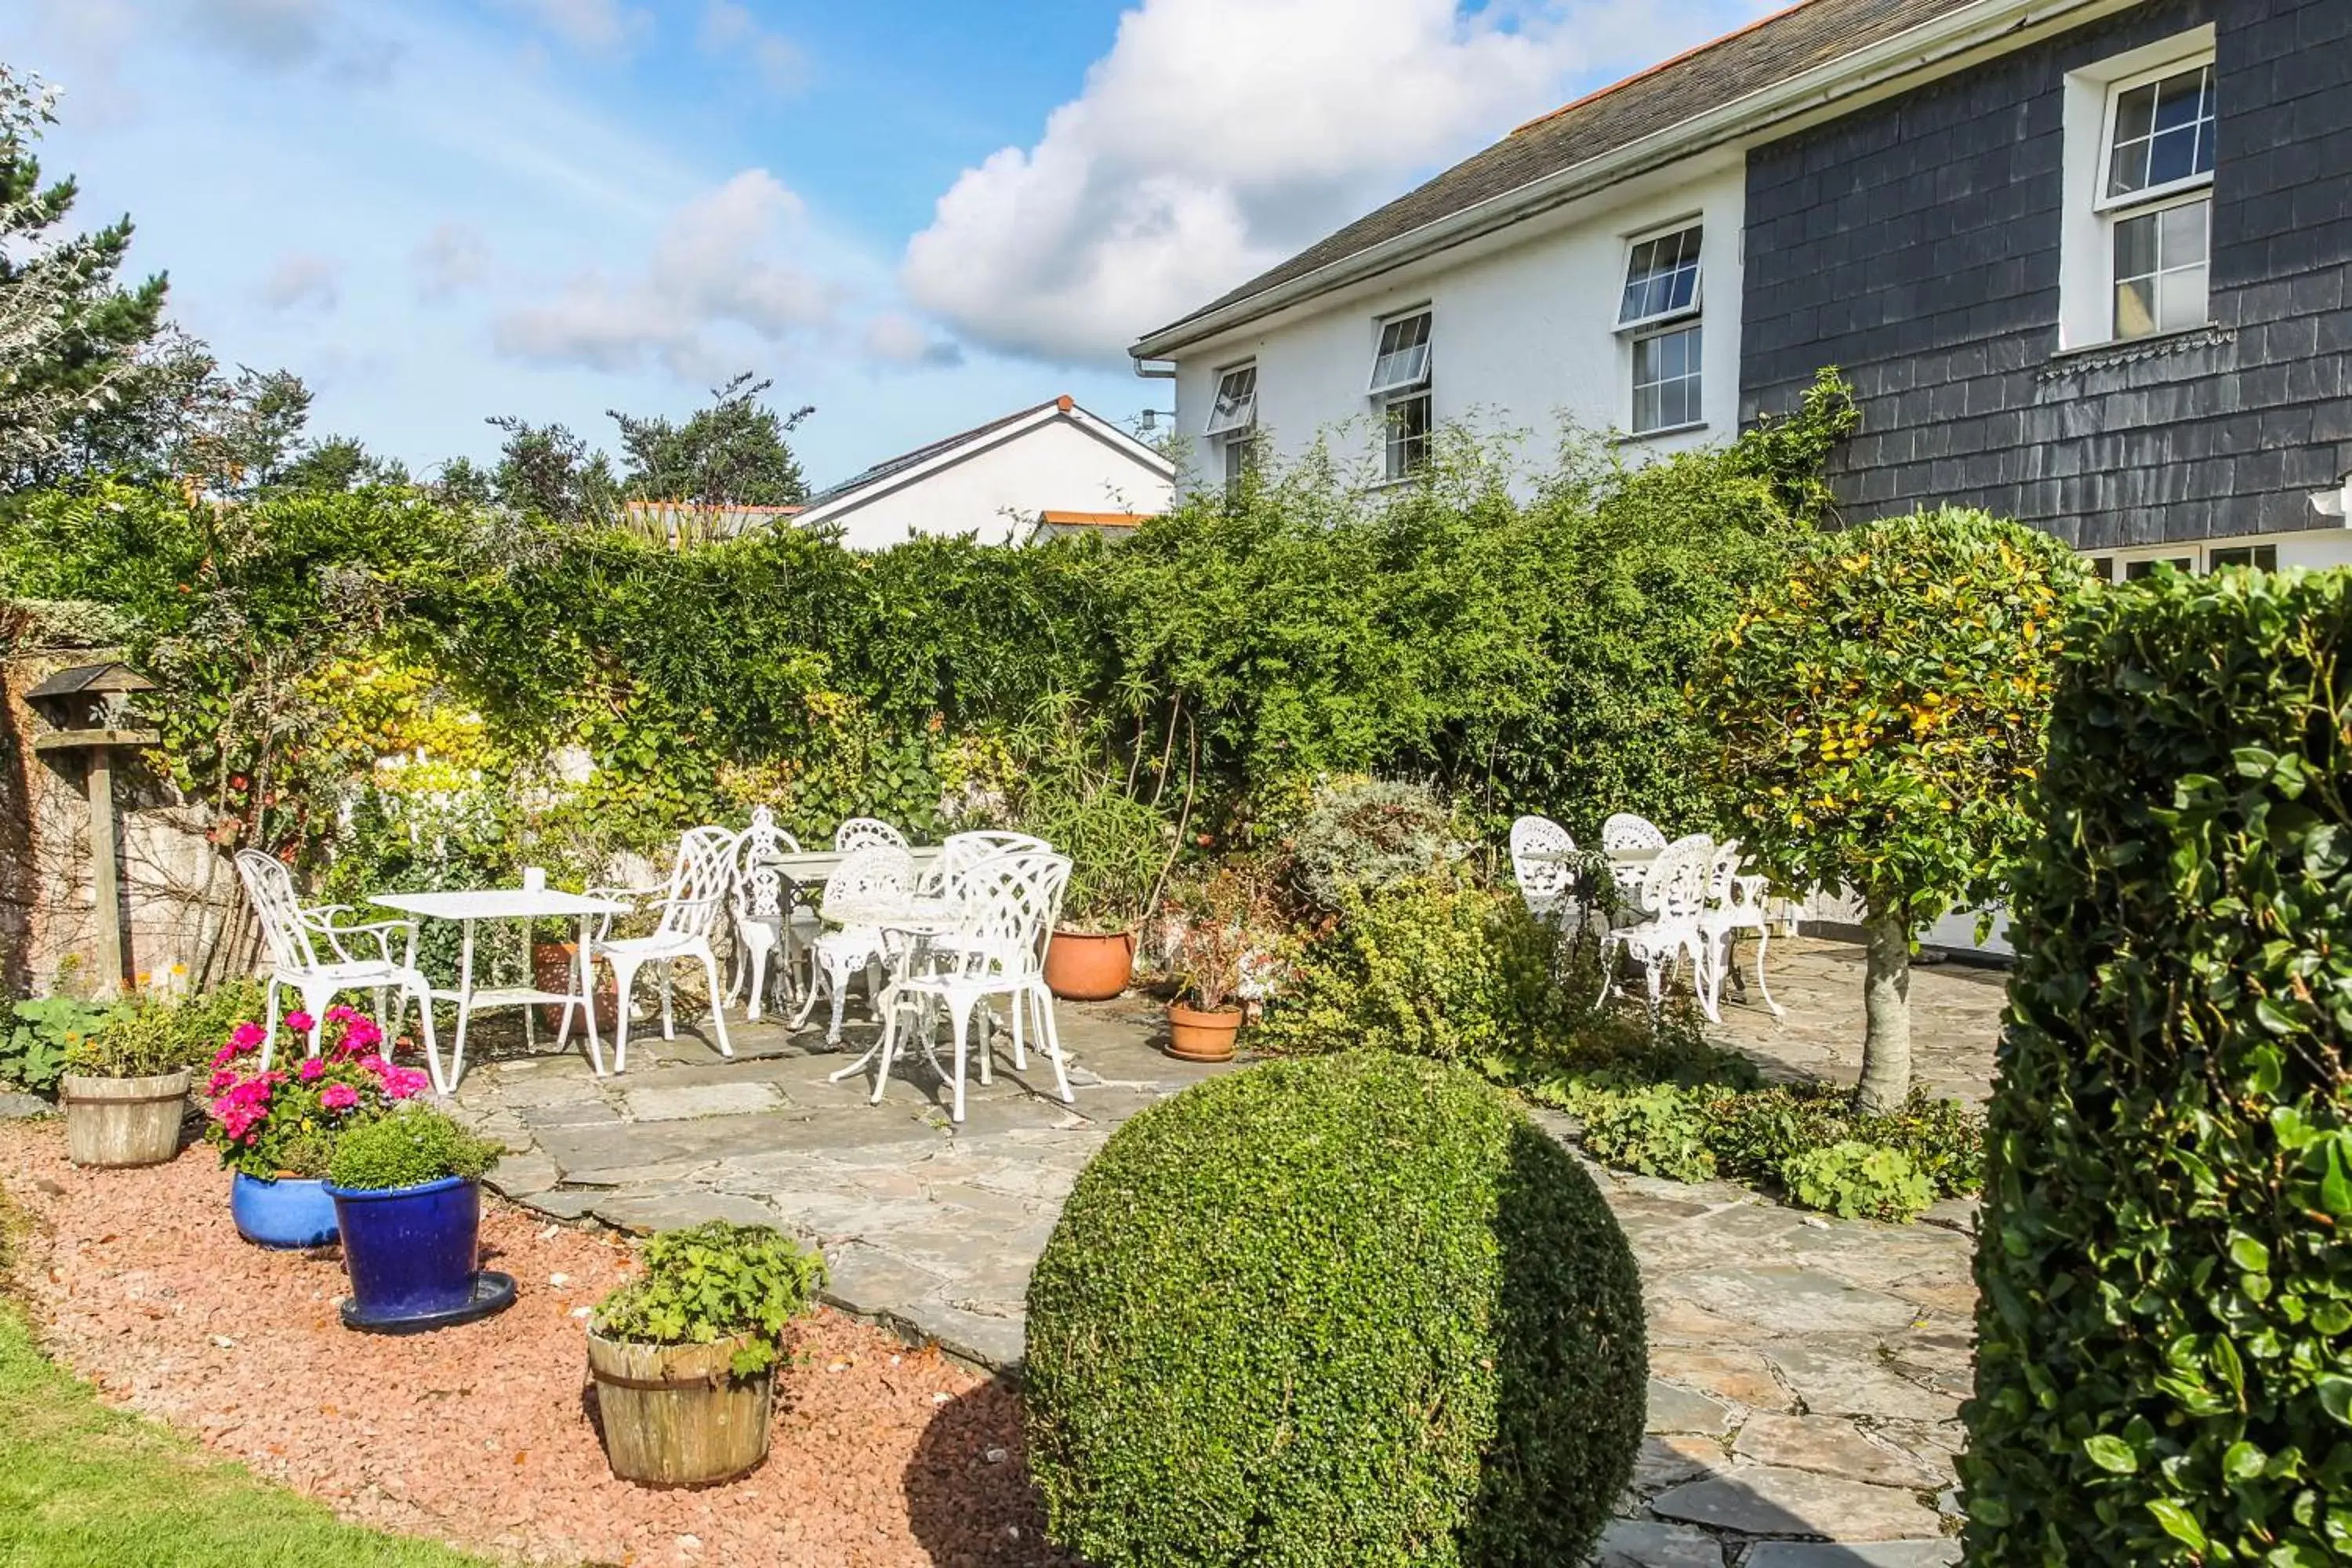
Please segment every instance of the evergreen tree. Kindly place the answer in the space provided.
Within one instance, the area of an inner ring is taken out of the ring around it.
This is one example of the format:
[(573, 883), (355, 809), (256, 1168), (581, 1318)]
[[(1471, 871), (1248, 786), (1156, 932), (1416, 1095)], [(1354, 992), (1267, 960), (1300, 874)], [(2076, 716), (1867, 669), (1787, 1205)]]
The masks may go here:
[(666, 417), (641, 418), (608, 410), (620, 427), (626, 467), (623, 495), (629, 500), (719, 505), (782, 506), (803, 501), (808, 487), (785, 437), (815, 410), (808, 405), (782, 416), (758, 400), (773, 384), (744, 372), (712, 392), (713, 404), (674, 426)]
[(600, 523), (612, 520), (617, 489), (608, 458), (559, 423), (535, 426), (518, 416), (498, 416), (488, 422), (507, 434), (490, 486), (499, 503), (515, 511), (568, 523)]
[(36, 77), (0, 64), (0, 484), (23, 485), (47, 478), (74, 440), (78, 423), (110, 405), (132, 366), (134, 353), (159, 331), (168, 283), (161, 273), (127, 290), (114, 281), (127, 257), (133, 228), (128, 216), (94, 233), (68, 237), (57, 232), (72, 208), (78, 187), (69, 176), (45, 186), (32, 146), (54, 118), (55, 93)]

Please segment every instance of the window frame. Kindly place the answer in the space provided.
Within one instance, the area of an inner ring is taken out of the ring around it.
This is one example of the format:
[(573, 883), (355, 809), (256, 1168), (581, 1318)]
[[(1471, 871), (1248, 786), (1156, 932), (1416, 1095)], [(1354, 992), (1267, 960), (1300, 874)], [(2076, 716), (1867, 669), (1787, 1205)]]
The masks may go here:
[[(1705, 321), (1700, 318), (1681, 318), (1629, 339), (1630, 434), (1640, 438), (1666, 436), (1705, 426), (1705, 376), (1704, 373)], [(1690, 334), (1696, 340), (1690, 347), (1685, 374), (1647, 384), (1660, 390), (1671, 384), (1690, 383), (1696, 411), (1686, 419), (1644, 428), (1639, 424), (1643, 384), (1639, 378), (1643, 346), (1679, 334)]]
[[(1366, 395), (1381, 403), (1428, 389), (1433, 381), (1434, 313), (1433, 304), (1424, 303), (1374, 319), (1373, 363), (1368, 375)], [(1394, 354), (1408, 354), (1417, 348), (1420, 353), (1417, 370), (1410, 379), (1384, 383), (1380, 379), (1381, 366)], [(1391, 329), (1401, 329), (1418, 319), (1425, 323), (1420, 343), (1390, 350), (1385, 348)]]
[[(2171, 195), (2105, 215), (2109, 298), (2107, 312), (2111, 343), (2130, 343), (2172, 332), (2195, 331), (2210, 324), (2213, 262), (2212, 197), (2210, 187), (2177, 191)], [(2127, 335), (2120, 330), (2118, 297), (2126, 279), (2116, 256), (2123, 225), (2135, 221), (2159, 219), (2162, 214), (2195, 205), (2205, 209), (2205, 232), (2201, 261), (2184, 267), (2165, 268), (2159, 244), (2158, 271), (2137, 275), (2158, 280), (2156, 323), (2144, 332)], [(2162, 278), (2187, 270), (2191, 267), (2202, 268), (2206, 278), (2203, 316), (2186, 325), (2162, 326)]]
[[(2242, 567), (2268, 571), (2276, 571), (2278, 542), (2274, 539), (2242, 543), (2209, 542), (2184, 542), (2172, 544), (2111, 549), (2083, 556), (2084, 563), (2096, 580), (2113, 584), (2137, 580), (2152, 574), (2158, 565), (2168, 562), (2192, 576), (2210, 576), (2218, 571)], [(2215, 562), (2215, 555), (2242, 555), (2247, 559)]]
[[(2123, 98), (2137, 89), (2200, 68), (2210, 80), (2216, 66), (2215, 50), (2208, 47), (2176, 57), (2160, 65), (2127, 74), (2105, 84), (2105, 100), (2100, 124), (2099, 153), (2093, 187), (2092, 211), (2105, 216), (2122, 208), (2133, 208), (2214, 184), (2215, 172), (2210, 168), (2162, 184), (2109, 195), (2113, 182), (2116, 133)], [(2220, 128), (2218, 84), (2211, 84), (2215, 103), (2214, 123), (2217, 160)]]
[[(1617, 293), (1619, 314), (1612, 331), (1630, 339), (1654, 334), (1659, 330), (1703, 316), (1705, 302), (1705, 215), (1695, 215), (1626, 236)], [(1698, 248), (1692, 260), (1692, 295), (1687, 304), (1629, 320), (1623, 316), (1624, 300), (1632, 288), (1634, 258), (1643, 247), (1694, 232), (1699, 235)]]
[[(1382, 426), (1383, 483), (1404, 484), (1417, 478), (1427, 468), (1432, 456), (1434, 430), (1433, 393), (1427, 383), (1389, 395), (1381, 400), (1380, 410)], [(1423, 405), (1418, 432), (1410, 435), (1401, 434), (1401, 411), (1416, 402)]]
[(1229, 497), (1236, 494), (1244, 487), (1249, 477), (1256, 468), (1259, 456), (1256, 433), (1253, 427), (1219, 438), (1218, 443), (1223, 492)]
[[(1257, 364), (1254, 358), (1218, 368), (1208, 416), (1202, 426), (1202, 436), (1208, 439), (1224, 439), (1238, 436), (1245, 436), (1255, 429), (1257, 405)], [(1233, 379), (1245, 374), (1250, 377), (1246, 392), (1241, 395), (1240, 405), (1245, 412), (1245, 416), (1222, 421), (1227, 400), (1226, 387)]]

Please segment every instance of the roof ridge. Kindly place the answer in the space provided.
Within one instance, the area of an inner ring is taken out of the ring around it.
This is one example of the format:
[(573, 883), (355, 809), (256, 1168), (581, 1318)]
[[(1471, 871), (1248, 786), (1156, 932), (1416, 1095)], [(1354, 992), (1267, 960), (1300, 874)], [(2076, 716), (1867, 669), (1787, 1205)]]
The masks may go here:
[(1817, 0), (1792, 0), (1791, 4), (1775, 9), (1722, 35), (1692, 47), (1513, 127), (1504, 141), (1546, 123), (1765, 26), (1813, 4)]

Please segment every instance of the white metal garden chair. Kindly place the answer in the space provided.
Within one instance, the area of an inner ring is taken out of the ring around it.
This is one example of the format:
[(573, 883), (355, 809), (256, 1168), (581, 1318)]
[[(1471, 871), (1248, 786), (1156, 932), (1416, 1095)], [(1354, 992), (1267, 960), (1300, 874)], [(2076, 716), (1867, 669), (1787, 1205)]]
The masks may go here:
[(1615, 962), (1620, 950), (1645, 972), (1648, 1009), (1654, 1026), (1666, 980), (1674, 967), (1685, 956), (1691, 960), (1700, 1005), (1710, 1019), (1719, 1021), (1705, 981), (1706, 952), (1699, 925), (1715, 846), (1709, 835), (1691, 835), (1666, 846), (1651, 864), (1636, 894), (1641, 921), (1601, 933), (1602, 984), (1599, 1002), (1604, 1002), (1615, 986)]
[(1620, 905), (1626, 910), (1639, 910), (1639, 889), (1650, 868), (1645, 859), (1629, 860), (1622, 858), (1629, 851), (1643, 854), (1663, 850), (1668, 844), (1667, 835), (1653, 822), (1633, 813), (1616, 813), (1604, 819), (1601, 831), (1601, 849), (1610, 863), (1610, 872)]
[[(372, 994), (375, 1021), (390, 1038), (413, 997), (418, 1005), (428, 1060), (437, 1064), (430, 983), (414, 961), (418, 931), (415, 921), (395, 920), (337, 926), (331, 917), (350, 911), (351, 906), (301, 906), (288, 867), (270, 855), (248, 848), (235, 857), (240, 879), (267, 940), (271, 963), (266, 993), (262, 1068), (267, 1070), (273, 1058), (279, 1016), (277, 995), (281, 985), (301, 996), (301, 1008), (312, 1020), (306, 1045), (310, 1057), (320, 1055), (325, 1011), (339, 992), (356, 991)], [(348, 938), (362, 938), (374, 942), (374, 956), (355, 953), (344, 944)], [(400, 957), (394, 957), (393, 938), (396, 931), (405, 939)], [(387, 1016), (387, 997), (396, 991), (400, 1007)]]
[[(662, 1038), (675, 1039), (672, 966), (681, 959), (692, 959), (703, 966), (717, 1045), (722, 1056), (733, 1056), (723, 1016), (724, 991), (710, 935), (726, 906), (732, 879), (736, 835), (722, 826), (704, 826), (684, 832), (671, 875), (652, 907), (659, 911), (655, 931), (644, 936), (611, 938), (609, 918), (592, 931), (588, 952), (583, 957), (592, 979), (596, 962), (606, 962), (614, 972), (616, 998), (614, 1071), (625, 1070), (634, 984), (637, 970), (649, 963), (656, 965), (660, 976)], [(647, 889), (590, 889), (592, 896), (641, 897)], [(567, 1038), (573, 1010), (567, 1009), (558, 1035), (559, 1051)]]
[(1740, 932), (1753, 931), (1757, 939), (1755, 960), (1757, 989), (1767, 1008), (1776, 1016), (1785, 1016), (1785, 1009), (1770, 996), (1765, 979), (1765, 962), (1770, 926), (1765, 905), (1768, 878), (1739, 871), (1744, 857), (1738, 840), (1730, 840), (1717, 846), (1708, 873), (1699, 926), (1706, 955), (1701, 973), (1714, 1013), (1719, 1011), (1723, 985), (1727, 977), (1738, 984), (1744, 997), (1746, 986), (1736, 967), (1736, 945)]
[(880, 819), (869, 817), (851, 817), (837, 824), (832, 846), (837, 853), (846, 854), (872, 845), (887, 845), (904, 850), (909, 847), (908, 841), (899, 829)]
[[(1066, 1104), (1073, 1100), (1042, 964), (1073, 866), (1068, 858), (1048, 852), (1015, 850), (961, 867), (950, 879), (946, 898), (961, 918), (950, 940), (926, 946), (919, 962), (894, 978), (879, 1000), (885, 1027), (871, 1102), (881, 1100), (906, 1016), (936, 1001), (948, 1013), (952, 1040), (951, 1119), (960, 1123), (965, 1117), (964, 1075), (974, 1016), (991, 998), (1003, 997), (1008, 1007), (1016, 1069), (1026, 1066), (1024, 1023), (1034, 1029), (1055, 1071), (1057, 1094)], [(982, 1084), (992, 1081), (988, 1028), (982, 1025), (978, 1070)]]
[(1572, 903), (1581, 910), (1582, 901), (1575, 898), (1577, 869), (1571, 859), (1577, 849), (1571, 836), (1559, 823), (1540, 816), (1528, 815), (1517, 817), (1511, 826), (1509, 845), (1515, 880), (1529, 915), (1557, 928), (1563, 927), (1565, 911)]
[(866, 973), (870, 995), (879, 996), (880, 975), (890, 961), (890, 942), (883, 929), (869, 918), (876, 909), (904, 901), (911, 893), (915, 879), (911, 856), (904, 846), (872, 840), (847, 854), (827, 880), (819, 910), (827, 927), (812, 945), (811, 983), (792, 1028), (804, 1027), (814, 1008), (821, 988), (831, 996), (831, 1016), (825, 1042), (836, 1047), (841, 1039), (847, 987), (852, 977)]
[(797, 960), (817, 936), (822, 923), (799, 895), (797, 884), (782, 868), (781, 857), (802, 852), (797, 839), (776, 826), (772, 809), (760, 805), (735, 846), (730, 902), (736, 941), (730, 998), (748, 990), (747, 1018), (754, 1022), (761, 1020), (771, 956), (782, 956), (776, 973), (784, 984), (783, 1007), (788, 1012), (793, 1005)]
[(949, 836), (941, 843), (939, 855), (921, 874), (918, 887), (919, 894), (942, 893), (957, 870), (995, 855), (1014, 852), (1054, 853), (1053, 847), (1040, 837), (1011, 830), (991, 829), (968, 831)]

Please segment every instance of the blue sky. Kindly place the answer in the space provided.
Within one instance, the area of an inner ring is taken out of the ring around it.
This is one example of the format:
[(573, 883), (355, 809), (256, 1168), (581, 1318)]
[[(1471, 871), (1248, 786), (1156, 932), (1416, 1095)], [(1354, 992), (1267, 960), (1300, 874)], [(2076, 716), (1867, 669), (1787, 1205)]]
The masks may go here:
[(138, 224), (135, 267), (170, 271), (175, 316), (229, 362), (294, 368), (315, 388), (314, 432), (349, 434), (417, 468), (496, 449), (487, 415), (560, 420), (609, 446), (607, 409), (683, 414), (736, 369), (774, 377), (777, 404), (817, 405), (795, 441), (815, 482), (1063, 391), (1122, 421), (1167, 394), (1134, 377), (1118, 350), (1137, 334), (1186, 310), (1543, 109), (1762, 12), (1762, 0), (1031, 0), (1006, 5), (754, 0), (10, 0), (0, 18), (0, 57), (66, 89), (44, 164), (79, 176), (86, 223), (129, 210)]

